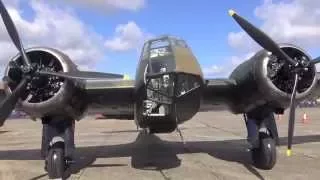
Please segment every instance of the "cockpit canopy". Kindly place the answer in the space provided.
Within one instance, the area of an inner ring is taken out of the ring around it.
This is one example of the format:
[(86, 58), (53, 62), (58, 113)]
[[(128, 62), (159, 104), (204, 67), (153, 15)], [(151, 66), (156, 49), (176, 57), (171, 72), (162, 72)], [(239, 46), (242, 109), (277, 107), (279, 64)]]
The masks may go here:
[(184, 40), (175, 37), (169, 36), (162, 36), (162, 37), (154, 39), (149, 40), (144, 44), (143, 51), (143, 58), (154, 58), (164, 56), (168, 56), (172, 55), (173, 51), (172, 51), (174, 47), (177, 47), (188, 48), (188, 47)]
[(176, 37), (165, 35), (167, 36), (162, 36), (157, 38), (146, 41), (143, 47), (142, 55), (141, 56), (141, 60), (146, 60), (150, 62), (148, 63), (151, 67), (148, 68), (148, 72), (151, 73), (177, 72), (181, 72), (185, 73), (198, 75), (202, 76), (201, 69), (196, 59), (193, 55), (191, 51), (186, 42), (182, 39)]

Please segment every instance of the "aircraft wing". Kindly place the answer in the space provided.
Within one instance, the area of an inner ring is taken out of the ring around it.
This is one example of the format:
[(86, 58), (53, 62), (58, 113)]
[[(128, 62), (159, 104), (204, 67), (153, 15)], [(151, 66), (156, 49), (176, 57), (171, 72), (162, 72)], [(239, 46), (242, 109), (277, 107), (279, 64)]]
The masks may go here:
[(113, 79), (107, 80), (85, 80), (84, 84), (84, 88), (87, 95), (89, 108), (89, 112), (94, 113), (102, 113), (108, 115), (132, 115), (133, 113), (134, 95), (133, 97), (134, 89), (134, 80)]
[(134, 80), (129, 80), (116, 79), (112, 80), (86, 80), (84, 89), (85, 89), (89, 99), (89, 102), (96, 103), (102, 102), (105, 103), (111, 103), (122, 101), (120, 102), (132, 103), (133, 101)]
[[(133, 103), (134, 105), (134, 87), (135, 81), (133, 80), (114, 79), (108, 80), (93, 80), (85, 80), (85, 90), (88, 98), (89, 112), (92, 113), (100, 113), (112, 117), (118, 117), (125, 115), (129, 115), (133, 116), (134, 112)], [(203, 90), (202, 101), (200, 111), (216, 110), (228, 108), (228, 103), (234, 102), (233, 92), (236, 90), (236, 83), (234, 80), (225, 78), (227, 79), (206, 79), (205, 84)]]
[(226, 79), (207, 79), (205, 80), (205, 84), (203, 90), (201, 108), (200, 106), (200, 111), (214, 110), (217, 109), (223, 109), (227, 107), (227, 104), (233, 101), (233, 92), (236, 88), (236, 84), (235, 80), (224, 78)]

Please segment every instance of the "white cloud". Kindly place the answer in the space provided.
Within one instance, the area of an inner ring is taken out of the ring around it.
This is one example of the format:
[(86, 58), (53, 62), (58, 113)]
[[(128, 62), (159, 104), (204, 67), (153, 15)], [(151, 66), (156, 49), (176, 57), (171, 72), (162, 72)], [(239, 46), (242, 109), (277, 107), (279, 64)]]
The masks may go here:
[[(87, 27), (70, 9), (62, 8), (44, 3), (44, 1), (34, 0), (29, 3), (30, 7), (34, 12), (34, 18), (30, 19), (26, 19), (21, 15), (22, 9), (18, 6), (11, 6), (11, 4), (6, 4), (9, 12), (19, 32), (20, 36), (23, 40), (23, 44), (27, 47), (34, 46), (48, 46), (59, 49), (65, 53), (81, 68), (93, 68), (98, 60), (103, 58), (103, 39), (96, 33)], [(9, 58), (15, 55), (18, 51), (13, 46), (1, 19), (0, 22), (0, 47), (7, 50), (0, 52), (0, 64), (3, 65), (7, 64)]]
[(102, 10), (104, 11), (108, 11), (108, 12), (113, 10), (120, 9), (127, 10), (136, 11), (144, 7), (146, 3), (146, 1), (144, 0), (63, 0), (61, 1), (70, 2), (76, 4), (78, 4), (82, 6), (89, 7)]
[[(257, 7), (254, 11), (255, 16), (262, 21), (262, 25), (259, 27), (264, 31), (277, 42), (292, 43), (305, 48), (320, 47), (320, 0), (296, 0), (280, 2), (274, 2), (271, 0), (264, 0), (263, 4)], [(242, 31), (238, 32), (233, 32), (229, 33), (228, 40), (229, 44), (231, 47), (246, 51), (251, 50), (255, 50), (259, 47), (247, 34)]]
[[(316, 48), (320, 46), (320, 0), (300, 0), (280, 1), (264, 0), (262, 4), (255, 8), (254, 13), (255, 17), (262, 22), (258, 27), (268, 34), (272, 39), (279, 43), (291, 43), (304, 48), (308, 53), (308, 49)], [(228, 43), (235, 51), (235, 55), (229, 58), (233, 66), (226, 65), (231, 69), (233, 69), (242, 62), (253, 56), (256, 51), (263, 49), (242, 30), (238, 32), (230, 32), (228, 35)], [(234, 25), (240, 28), (235, 21)], [(319, 65), (316, 69), (320, 70)]]
[(19, 2), (22, 0), (2, 0), (3, 3), (7, 6), (13, 7), (17, 8), (19, 6)]
[(1, 74), (7, 65), (10, 57), (13, 57), (17, 52), (17, 51), (11, 41), (2, 41), (1, 39), (0, 43), (0, 47), (1, 51), (0, 56), (0, 72)]
[(209, 77), (214, 77), (223, 75), (227, 72), (226, 71), (225, 67), (216, 65), (212, 65), (211, 67), (206, 67), (202, 69), (204, 74), (204, 76)]
[(256, 52), (250, 52), (243, 55), (237, 56), (231, 56), (230, 61), (231, 59), (231, 65), (234, 66), (238, 66), (238, 65), (252, 57)]
[(250, 58), (254, 55), (254, 52), (250, 52), (243, 55), (236, 56), (232, 56), (225, 59), (222, 61), (226, 63), (218, 65), (217, 64), (213, 65), (210, 67), (205, 67), (202, 69), (205, 77), (213, 78), (222, 77), (228, 77), (234, 69), (236, 67), (244, 61), (249, 59)]
[(126, 24), (121, 24), (116, 27), (114, 37), (110, 38), (105, 41), (105, 47), (113, 51), (125, 51), (135, 49), (140, 49), (144, 41), (152, 37), (152, 35), (148, 33), (143, 31), (135, 22), (131, 21), (130, 21)]

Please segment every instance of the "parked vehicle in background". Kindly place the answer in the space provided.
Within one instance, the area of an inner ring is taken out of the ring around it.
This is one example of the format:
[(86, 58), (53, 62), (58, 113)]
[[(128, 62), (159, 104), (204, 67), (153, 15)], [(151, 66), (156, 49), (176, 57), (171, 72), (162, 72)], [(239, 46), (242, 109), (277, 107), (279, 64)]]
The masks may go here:
[(21, 111), (13, 111), (10, 116), (9, 118), (12, 119), (17, 119), (24, 118), (28, 117), (27, 114)]
[(298, 107), (302, 108), (311, 107), (319, 107), (320, 105), (320, 99), (307, 99), (309, 100), (305, 100), (299, 103)]

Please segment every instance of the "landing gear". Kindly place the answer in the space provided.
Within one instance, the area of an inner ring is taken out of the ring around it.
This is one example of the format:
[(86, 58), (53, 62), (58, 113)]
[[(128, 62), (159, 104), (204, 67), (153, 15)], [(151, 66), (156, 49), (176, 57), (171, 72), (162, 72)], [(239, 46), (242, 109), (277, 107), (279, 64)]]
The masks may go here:
[(248, 141), (251, 146), (251, 155), (254, 166), (261, 169), (268, 170), (272, 169), (276, 163), (277, 159), (277, 153), (276, 146), (279, 140), (278, 135), (277, 129), (273, 112), (264, 112), (269, 109), (259, 109), (259, 112), (249, 113), (244, 115), (248, 132)]
[(251, 149), (253, 164), (258, 168), (262, 169), (269, 170), (273, 168), (276, 162), (276, 149), (275, 140), (271, 137), (265, 134), (261, 134), (259, 139), (260, 139), (259, 147)]
[(41, 154), (45, 161), (45, 169), (48, 173), (49, 179), (64, 178), (66, 169), (73, 163), (72, 158), (73, 152), (75, 148), (74, 143), (74, 120), (64, 117), (46, 117), (42, 119), (43, 125), (43, 132), (41, 150)]

